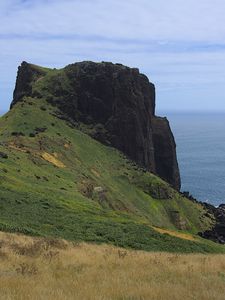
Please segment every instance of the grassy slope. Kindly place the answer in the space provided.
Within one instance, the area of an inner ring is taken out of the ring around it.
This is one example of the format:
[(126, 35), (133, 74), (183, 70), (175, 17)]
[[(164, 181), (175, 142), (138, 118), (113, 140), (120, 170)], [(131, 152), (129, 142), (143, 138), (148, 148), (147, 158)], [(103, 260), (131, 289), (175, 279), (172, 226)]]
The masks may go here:
[[(108, 242), (121, 246), (150, 250), (217, 252), (223, 251), (223, 248), (210, 242), (199, 239), (189, 241), (155, 231), (151, 226), (163, 227), (172, 230), (177, 230), (178, 225), (173, 211), (178, 211), (182, 222), (186, 222), (186, 228), (189, 233), (194, 234), (210, 226), (210, 222), (201, 206), (182, 197), (156, 176), (144, 172), (128, 160), (117, 150), (104, 146), (78, 130), (70, 127), (66, 122), (54, 116), (54, 108), (42, 100), (26, 98), (23, 103), (19, 103), (9, 112), (0, 119), (0, 151), (8, 154), (8, 159), (0, 158), (0, 211), (0, 229), (22, 232), (37, 235), (62, 237), (68, 239), (101, 242)], [(170, 199), (156, 200), (152, 196), (159, 188), (167, 191)], [(21, 132), (25, 136), (14, 136), (12, 132)], [(36, 128), (46, 128), (44, 132), (37, 133)], [(92, 190), (100, 186), (103, 192)], [(59, 71), (50, 72), (50, 77)], [(37, 87), (44, 84), (40, 80)], [(30, 138), (30, 134), (36, 135)]]
[(0, 252), (0, 299), (26, 300), (35, 299), (61, 300), (89, 299), (93, 300), (106, 299), (111, 300), (128, 299), (132, 300), (149, 299), (160, 300), (165, 299), (182, 300), (224, 300), (224, 292), (225, 270), (224, 255), (182, 254), (172, 254), (163, 252), (149, 253), (142, 251), (130, 251), (108, 245), (98, 245), (82, 243), (69, 243), (65, 241), (39, 238), (31, 238), (26, 236), (4, 233), (0, 232), (1, 247)]

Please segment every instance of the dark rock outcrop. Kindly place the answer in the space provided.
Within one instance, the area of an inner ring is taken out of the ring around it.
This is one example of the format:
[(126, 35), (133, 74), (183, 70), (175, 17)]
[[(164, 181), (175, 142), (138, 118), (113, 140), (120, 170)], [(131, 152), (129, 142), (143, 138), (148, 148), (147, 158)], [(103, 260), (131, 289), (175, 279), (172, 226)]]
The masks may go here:
[(15, 89), (13, 95), (13, 100), (11, 104), (10, 108), (12, 108), (14, 104), (23, 99), (24, 96), (30, 96), (32, 93), (32, 83), (36, 80), (41, 76), (44, 74), (39, 70), (26, 62), (22, 62), (21, 66), (19, 66), (18, 71)]
[(215, 220), (215, 224), (213, 228), (204, 232), (198, 234), (204, 238), (209, 239), (215, 242), (222, 243), (220, 244), (225, 244), (225, 204), (221, 204), (219, 207), (215, 207), (212, 205), (205, 203), (203, 203), (204, 208), (208, 211), (208, 214), (210, 214), (214, 216)]
[(179, 169), (177, 161), (176, 150), (176, 146), (174, 138), (167, 119), (159, 117), (152, 117), (153, 138), (156, 172), (159, 176), (167, 181), (172, 185), (176, 187), (180, 187), (180, 178)]
[(0, 158), (2, 158), (7, 159), (8, 157), (8, 155), (6, 153), (2, 152), (0, 152)]
[(168, 121), (164, 118), (155, 117), (155, 88), (145, 75), (139, 73), (139, 69), (126, 67), (120, 64), (115, 64), (104, 62), (100, 63), (88, 62), (82, 62), (70, 65), (52, 75), (50, 80), (46, 80), (46, 84), (42, 91), (35, 89), (35, 82), (32, 88), (32, 82), (44, 75), (41, 71), (31, 65), (24, 63), (19, 68), (12, 106), (26, 95), (41, 98), (45, 98), (60, 110), (60, 114), (74, 122), (82, 123), (91, 128), (89, 134), (103, 143), (110, 145), (120, 150), (139, 165), (156, 174), (168, 182), (176, 189), (180, 190), (180, 179), (178, 166), (176, 156), (176, 147), (173, 136)]

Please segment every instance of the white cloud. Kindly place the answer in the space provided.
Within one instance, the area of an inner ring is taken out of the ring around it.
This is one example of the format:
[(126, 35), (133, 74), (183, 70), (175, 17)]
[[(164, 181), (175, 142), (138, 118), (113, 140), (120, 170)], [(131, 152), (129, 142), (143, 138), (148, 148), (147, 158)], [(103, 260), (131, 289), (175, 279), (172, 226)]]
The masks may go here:
[(225, 4), (224, 0), (187, 0), (159, 0), (155, 1), (143, 0), (99, 0), (87, 1), (83, 0), (45, 1), (26, 1), (22, 4), (20, 0), (2, 0), (2, 6), (9, 9), (5, 15), (5, 9), (2, 10), (0, 31), (2, 34), (53, 35), (69, 35), (73, 34), (102, 36), (110, 38), (135, 39), (179, 40), (206, 41), (220, 41), (225, 38), (224, 14), (225, 8)]
[[(158, 93), (158, 107), (163, 108), (186, 108), (197, 103), (198, 107), (221, 107), (225, 109), (224, 101), (221, 95), (225, 96), (225, 35), (224, 17), (225, 5), (225, 0), (169, 0), (126, 0), (122, 1), (112, 0), (0, 0), (0, 85), (1, 95), (0, 110), (9, 106), (15, 81), (17, 66), (24, 60), (51, 67), (62, 67), (66, 64), (81, 60), (108, 61), (119, 62), (132, 66), (137, 66), (156, 84)], [(213, 94), (216, 98), (212, 101)]]

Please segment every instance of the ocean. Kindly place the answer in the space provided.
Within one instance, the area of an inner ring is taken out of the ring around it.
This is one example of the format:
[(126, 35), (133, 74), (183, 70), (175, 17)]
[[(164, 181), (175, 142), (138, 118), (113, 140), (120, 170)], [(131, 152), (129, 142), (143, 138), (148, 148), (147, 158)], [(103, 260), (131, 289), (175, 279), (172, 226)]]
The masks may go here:
[(177, 147), (177, 156), (180, 169), (182, 185), (181, 190), (184, 191), (189, 191), (197, 200), (208, 202), (216, 206), (222, 203), (225, 203), (225, 113), (170, 113), (172, 112), (167, 113), (163, 113), (169, 120), (175, 139)]

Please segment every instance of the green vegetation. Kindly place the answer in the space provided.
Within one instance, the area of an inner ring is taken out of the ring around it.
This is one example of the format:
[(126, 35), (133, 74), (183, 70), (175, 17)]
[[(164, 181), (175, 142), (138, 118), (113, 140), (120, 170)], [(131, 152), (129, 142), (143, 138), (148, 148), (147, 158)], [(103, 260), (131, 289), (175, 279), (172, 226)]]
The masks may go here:
[[(190, 201), (175, 191), (166, 183), (154, 175), (144, 171), (115, 149), (102, 145), (81, 131), (82, 127), (73, 128), (68, 122), (55, 117), (55, 108), (42, 99), (26, 97), (23, 102), (19, 102), (7, 114), (0, 118), (0, 153), (6, 154), (7, 158), (0, 155), (0, 230), (26, 233), (32, 235), (60, 237), (71, 240), (81, 240), (101, 243), (106, 242), (119, 246), (147, 250), (156, 250), (176, 252), (225, 252), (221, 246), (197, 237), (193, 240), (183, 239), (167, 234), (162, 234), (154, 230), (153, 226), (186, 232), (194, 235), (210, 227), (213, 220), (205, 215), (205, 211), (201, 205)], [(45, 80), (40, 80), (33, 89), (38, 93), (38, 89), (43, 89)], [(47, 77), (58, 75), (58, 70), (52, 71), (45, 70)]]

